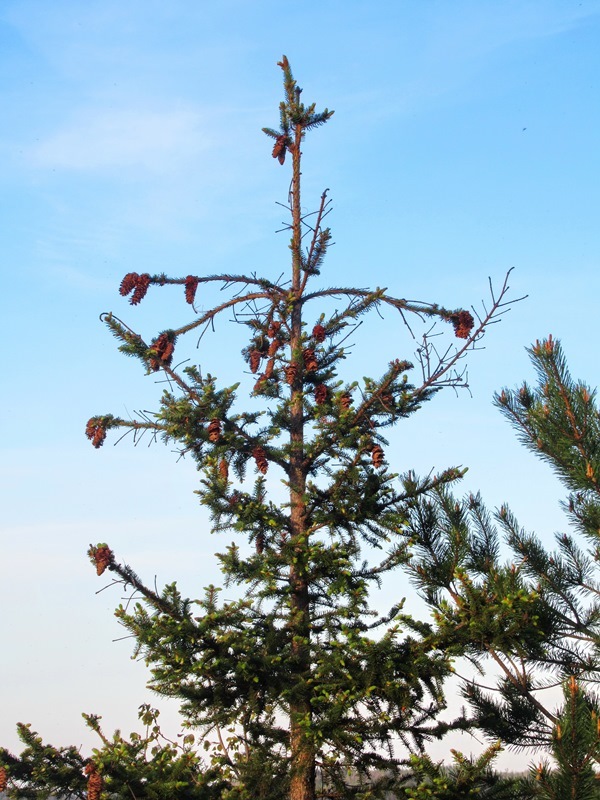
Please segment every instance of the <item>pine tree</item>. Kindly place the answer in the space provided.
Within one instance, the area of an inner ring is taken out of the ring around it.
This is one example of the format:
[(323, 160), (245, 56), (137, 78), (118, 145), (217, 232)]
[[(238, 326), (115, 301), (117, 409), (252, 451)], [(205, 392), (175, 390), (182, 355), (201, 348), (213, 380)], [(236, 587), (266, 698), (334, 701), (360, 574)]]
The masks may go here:
[[(435, 623), (428, 634), (442, 647), (448, 642), (459, 655), (462, 648), (490, 687), (493, 671), (499, 675), (495, 693), (481, 686), (478, 677), (464, 682), (464, 693), (472, 707), (476, 724), (491, 736), (513, 746), (554, 747), (560, 715), (553, 707), (551, 688), (566, 683), (571, 687), (567, 705), (573, 700), (572, 686), (597, 681), (600, 668), (600, 585), (598, 569), (600, 547), (600, 418), (593, 391), (585, 383), (572, 380), (559, 342), (550, 337), (528, 350), (539, 378), (535, 389), (525, 383), (516, 391), (502, 390), (495, 398), (496, 405), (513, 426), (525, 446), (550, 464), (569, 492), (563, 505), (574, 532), (556, 534), (556, 549), (549, 552), (537, 535), (524, 531), (506, 505), (491, 515), (478, 495), (459, 501), (442, 487), (426, 501), (415, 503), (410, 530), (414, 549), (410, 567), (415, 582), (435, 613)], [(503, 561), (502, 541), (508, 546), (510, 560)]]
[(596, 800), (600, 797), (600, 775), (596, 771), (600, 756), (600, 709), (596, 698), (583, 692), (575, 678), (571, 677), (564, 687), (564, 704), (553, 727), (551, 749), (556, 766), (553, 770), (546, 761), (532, 768), (532, 779), (528, 787), (532, 797), (542, 800)]
[[(203, 476), (198, 495), (211, 514), (214, 532), (236, 532), (240, 539), (218, 556), (226, 585), (240, 587), (241, 598), (223, 602), (212, 585), (199, 602), (183, 598), (174, 583), (159, 592), (144, 583), (104, 542), (90, 547), (90, 557), (99, 575), (107, 571), (134, 590), (138, 603), (118, 608), (117, 615), (151, 668), (151, 688), (179, 700), (187, 726), (198, 731), (224, 783), (221, 797), (306, 800), (322, 797), (374, 797), (400, 781), (398, 742), (418, 752), (429, 738), (441, 735), (453, 724), (436, 719), (445, 706), (443, 683), (451, 668), (447, 651), (431, 646), (423, 627), (402, 613), (400, 604), (382, 615), (368, 609), (369, 589), (404, 562), (407, 554), (402, 533), (409, 503), (463, 474), (454, 467), (420, 481), (410, 472), (401, 477), (388, 471), (384, 430), (411, 415), (443, 387), (465, 384), (455, 366), (506, 306), (507, 282), (478, 320), (467, 310), (401, 299), (381, 290), (317, 283), (332, 236), (324, 222), (331, 206), (325, 190), (314, 213), (305, 213), (301, 203), (301, 148), (306, 134), (326, 123), (334, 113), (304, 103), (286, 57), (279, 63), (285, 80), (279, 127), (263, 129), (273, 141), (272, 155), (281, 165), (291, 163), (292, 177), (288, 200), (291, 273), (275, 280), (252, 273), (178, 277), (131, 272), (123, 280), (119, 292), (137, 306), (151, 287), (181, 286), (192, 309), (199, 291), (208, 296), (211, 285), (221, 286), (225, 297), (180, 328), (163, 330), (148, 342), (111, 313), (102, 317), (126, 354), (139, 359), (147, 374), (161, 373), (169, 385), (156, 412), (131, 421), (105, 414), (90, 419), (85, 434), (98, 449), (111, 429), (161, 438), (195, 461)], [(389, 364), (380, 378), (347, 383), (338, 374), (347, 341), (365, 313), (389, 308), (405, 324), (409, 316), (428, 325), (419, 350), (421, 378), (410, 381), (411, 362), (397, 359)], [(246, 410), (239, 410), (236, 395), (248, 379), (247, 372), (236, 385), (220, 388), (215, 377), (196, 366), (174, 367), (186, 338), (217, 326), (224, 314), (248, 329), (250, 342), (242, 353), (254, 383)], [(449, 323), (460, 345), (438, 351), (429, 335), (435, 321)], [(271, 475), (283, 479), (288, 498), (281, 504), (269, 498)], [(330, 311), (312, 312), (315, 302)]]

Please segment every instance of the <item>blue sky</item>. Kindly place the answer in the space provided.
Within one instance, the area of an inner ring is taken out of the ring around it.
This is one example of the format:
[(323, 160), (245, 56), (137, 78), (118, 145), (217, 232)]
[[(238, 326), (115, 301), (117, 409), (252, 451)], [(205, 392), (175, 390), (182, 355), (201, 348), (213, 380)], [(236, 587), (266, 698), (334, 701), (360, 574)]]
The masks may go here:
[[(261, 127), (276, 125), (281, 83), (277, 60), (286, 52), (306, 98), (336, 110), (331, 122), (306, 141), (303, 200), (311, 207), (329, 186), (334, 209), (330, 219), (336, 243), (324, 269), (324, 282), (384, 286), (398, 296), (468, 307), (488, 298), (488, 275), (498, 286), (510, 267), (513, 296), (530, 295), (489, 332), (485, 350), (470, 356), (468, 392), (439, 396), (393, 438), (389, 461), (399, 470), (469, 465), (464, 491), (481, 489), (491, 506), (508, 500), (524, 525), (548, 537), (564, 523), (557, 504), (563, 493), (546, 468), (523, 450), (491, 404), (493, 391), (532, 376), (524, 347), (550, 332), (561, 339), (574, 373), (596, 386), (600, 179), (600, 1), (509, 0), (376, 2), (309, 0), (290, 8), (265, 0), (142, 2), (5, 0), (0, 7), (0, 182), (5, 374), (0, 445), (4, 500), (0, 597), (5, 657), (0, 667), (0, 744), (16, 748), (15, 722), (27, 721), (55, 743), (88, 743), (79, 712), (102, 713), (108, 728), (133, 729), (137, 705), (148, 700), (144, 665), (130, 661), (131, 642), (111, 643), (122, 634), (112, 615), (120, 591), (103, 591), (84, 555), (89, 542), (107, 541), (147, 579), (163, 583), (176, 578), (192, 597), (217, 576), (211, 554), (225, 544), (209, 537), (207, 520), (193, 493), (198, 475), (166, 449), (110, 445), (96, 453), (82, 434), (88, 416), (109, 411), (122, 415), (155, 405), (161, 388), (119, 353), (97, 317), (110, 309), (146, 336), (188, 319), (180, 294), (156, 291), (134, 310), (116, 292), (123, 274), (132, 271), (180, 274), (261, 269), (274, 278), (287, 266), (285, 233), (277, 235), (290, 174), (273, 161)], [(391, 356), (412, 357), (413, 345), (396, 318), (365, 325), (348, 374), (380, 373)], [(225, 324), (216, 341), (205, 340), (195, 356), (205, 370), (234, 381), (241, 369), (239, 332)], [(389, 595), (411, 594), (401, 579)]]

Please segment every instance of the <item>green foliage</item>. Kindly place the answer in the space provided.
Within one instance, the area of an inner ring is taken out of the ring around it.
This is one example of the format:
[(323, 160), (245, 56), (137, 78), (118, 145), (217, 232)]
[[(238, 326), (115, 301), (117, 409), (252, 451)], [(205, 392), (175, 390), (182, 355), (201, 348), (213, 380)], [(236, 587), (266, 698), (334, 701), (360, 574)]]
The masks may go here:
[(600, 755), (600, 733), (599, 706), (596, 698), (582, 691), (575, 679), (571, 678), (564, 686), (565, 703), (552, 730), (552, 741), (551, 750), (555, 765), (553, 770), (546, 761), (531, 769), (532, 777), (528, 787), (532, 797), (547, 800), (561, 800), (566, 797), (572, 800), (597, 800), (600, 796), (600, 775), (596, 770)]
[(427, 756), (412, 756), (410, 760), (411, 772), (407, 779), (412, 785), (405, 787), (399, 797), (414, 800), (463, 800), (463, 798), (479, 798), (483, 800), (522, 800), (521, 785), (520, 780), (500, 776), (493, 771), (491, 765), (501, 749), (500, 743), (491, 746), (476, 759), (469, 758), (460, 752), (452, 750), (453, 764), (450, 768), (440, 763), (435, 763)]
[[(119, 800), (218, 800), (227, 786), (216, 767), (206, 769), (194, 747), (194, 735), (181, 736), (181, 741), (170, 741), (163, 735), (158, 721), (159, 712), (145, 705), (140, 707), (139, 718), (144, 727), (143, 733), (132, 732), (127, 739), (117, 730), (110, 740), (104, 734), (100, 726), (100, 716), (83, 714), (87, 726), (99, 735), (101, 746), (93, 750), (91, 760), (102, 777), (105, 796)], [(19, 737), (26, 746), (19, 756), (10, 755), (6, 750), (0, 750), (0, 763), (8, 769), (8, 797), (17, 800), (43, 800), (47, 798), (86, 798), (88, 790), (84, 769), (89, 761), (74, 747), (58, 748), (43, 743), (42, 739), (25, 724), (18, 726)]]
[[(564, 506), (576, 534), (556, 533), (556, 550), (549, 551), (538, 536), (522, 529), (507, 505), (490, 515), (479, 496), (457, 501), (445, 488), (414, 504), (407, 533), (411, 538), (412, 555), (409, 567), (416, 585), (435, 613), (430, 637), (444, 650), (466, 655), (486, 678), (482, 687), (478, 677), (464, 683), (463, 692), (471, 704), (474, 722), (490, 736), (517, 747), (552, 745), (558, 715), (544, 695), (550, 688), (566, 681), (597, 681), (600, 652), (600, 618), (598, 562), (600, 539), (600, 486), (596, 477), (600, 468), (600, 418), (593, 391), (570, 376), (560, 344), (550, 338), (534, 345), (529, 351), (539, 379), (536, 388), (525, 384), (515, 391), (503, 390), (494, 400), (527, 447), (550, 464), (570, 492)], [(501, 544), (508, 545), (510, 559), (506, 563), (501, 560)], [(489, 690), (491, 672), (499, 673), (495, 691)], [(578, 702), (583, 703), (583, 695), (577, 694)], [(585, 738), (584, 728), (577, 734)]]
[(83, 772), (85, 760), (74, 746), (59, 748), (44, 743), (41, 737), (27, 725), (20, 723), (17, 728), (19, 738), (24, 745), (22, 753), (17, 757), (2, 748), (0, 752), (0, 764), (6, 768), (8, 779), (8, 796), (17, 800), (45, 800), (54, 796), (59, 800), (72, 797), (84, 799), (86, 795), (86, 782)]

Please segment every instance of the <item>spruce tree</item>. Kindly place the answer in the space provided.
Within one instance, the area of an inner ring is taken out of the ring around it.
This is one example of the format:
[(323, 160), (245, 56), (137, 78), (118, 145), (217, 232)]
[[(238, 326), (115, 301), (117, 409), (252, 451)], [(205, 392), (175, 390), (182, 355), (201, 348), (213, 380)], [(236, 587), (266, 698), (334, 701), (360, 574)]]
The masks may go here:
[(90, 758), (85, 758), (76, 746), (56, 747), (44, 742), (41, 736), (28, 725), (18, 724), (18, 734), (25, 747), (17, 757), (0, 747), (0, 793), (6, 790), (11, 800), (92, 800), (107, 796), (116, 800), (220, 800), (224, 786), (217, 768), (207, 769), (195, 748), (194, 737), (191, 733), (172, 741), (164, 735), (159, 722), (159, 712), (145, 704), (139, 708), (138, 716), (143, 728), (142, 732), (132, 732), (127, 739), (118, 729), (110, 738), (105, 735), (100, 724), (100, 716), (83, 714), (88, 728), (95, 732), (99, 738), (99, 746), (94, 748)]
[[(569, 492), (563, 505), (573, 532), (555, 534), (556, 549), (547, 549), (538, 535), (523, 530), (506, 504), (491, 515), (479, 495), (458, 500), (442, 487), (433, 496), (414, 505), (408, 533), (412, 537), (413, 555), (409, 566), (414, 580), (433, 610), (435, 622), (430, 629), (432, 640), (467, 654), (481, 675), (464, 681), (463, 691), (473, 710), (474, 722), (491, 736), (517, 747), (554, 747), (560, 712), (554, 708), (552, 689), (565, 683), (571, 686), (597, 682), (600, 669), (600, 587), (598, 564), (600, 553), (600, 417), (594, 393), (586, 383), (572, 379), (560, 343), (549, 337), (528, 350), (539, 378), (534, 388), (526, 383), (514, 391), (504, 389), (494, 397), (496, 405), (513, 426), (524, 445), (551, 466)], [(494, 691), (489, 690), (494, 672), (499, 677)], [(570, 688), (567, 710), (574, 696)]]
[[(301, 201), (301, 150), (306, 134), (328, 122), (333, 112), (302, 103), (302, 95), (285, 56), (280, 63), (285, 84), (278, 128), (265, 128), (277, 163), (291, 166), (288, 212), (290, 270), (277, 279), (252, 272), (173, 277), (132, 272), (124, 277), (119, 292), (137, 306), (151, 288), (182, 286), (190, 310), (200, 292), (205, 305), (212, 285), (222, 287), (222, 298), (181, 327), (163, 330), (148, 341), (110, 312), (102, 317), (124, 353), (137, 359), (148, 375), (162, 374), (167, 384), (157, 411), (132, 420), (105, 414), (90, 418), (85, 433), (97, 449), (110, 431), (162, 438), (195, 462), (202, 475), (199, 499), (210, 511), (214, 533), (233, 533), (239, 538), (217, 556), (226, 585), (240, 588), (238, 599), (222, 601), (219, 588), (209, 585), (200, 601), (183, 597), (174, 583), (159, 591), (146, 583), (103, 542), (90, 547), (89, 555), (100, 575), (106, 571), (133, 589), (135, 600), (116, 612), (151, 669), (151, 688), (180, 701), (185, 723), (199, 734), (222, 783), (222, 798), (313, 800), (317, 797), (375, 797), (402, 781), (400, 744), (418, 753), (429, 738), (442, 735), (453, 723), (437, 719), (445, 704), (442, 684), (450, 671), (450, 654), (431, 642), (424, 627), (403, 614), (399, 603), (383, 615), (369, 609), (369, 591), (407, 559), (403, 533), (409, 505), (421, 496), (456, 480), (463, 472), (455, 467), (420, 480), (409, 471), (401, 476), (388, 470), (385, 430), (411, 415), (443, 387), (465, 385), (456, 365), (483, 335), (489, 323), (506, 309), (507, 282), (477, 320), (469, 311), (402, 299), (381, 288), (363, 288), (318, 282), (332, 235), (324, 223), (331, 206), (325, 190), (314, 213), (305, 213)], [(391, 361), (380, 376), (346, 383), (338, 371), (363, 315), (388, 309), (408, 328), (409, 316), (426, 329), (420, 344), (418, 378), (410, 379), (412, 364), (403, 358)], [(249, 335), (238, 384), (221, 387), (215, 377), (193, 365), (177, 366), (185, 357), (184, 343), (217, 326), (223, 317), (236, 321)], [(459, 345), (435, 346), (430, 332), (435, 322), (446, 323)], [(272, 500), (273, 479), (284, 481), (286, 500)], [(244, 409), (239, 398), (248, 387), (250, 396)]]

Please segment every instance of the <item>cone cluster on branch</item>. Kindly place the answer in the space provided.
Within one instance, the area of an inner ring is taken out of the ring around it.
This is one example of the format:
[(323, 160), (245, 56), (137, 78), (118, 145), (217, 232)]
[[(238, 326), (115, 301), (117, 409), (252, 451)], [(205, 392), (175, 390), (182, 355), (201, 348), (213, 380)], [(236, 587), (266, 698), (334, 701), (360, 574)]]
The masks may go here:
[(155, 351), (157, 355), (149, 359), (149, 365), (151, 370), (155, 372), (159, 370), (161, 366), (168, 366), (171, 364), (174, 350), (174, 343), (166, 332), (161, 334), (158, 338), (151, 343), (151, 350)]
[(95, 417), (88, 419), (85, 431), (87, 438), (91, 440), (93, 446), (97, 449), (102, 446), (106, 438), (106, 429), (102, 422)]
[(462, 310), (450, 316), (450, 320), (453, 324), (455, 336), (458, 338), (467, 339), (469, 337), (474, 325), (474, 319), (470, 312)]
[(88, 552), (88, 554), (93, 563), (95, 563), (98, 576), (102, 575), (107, 568), (114, 563), (114, 554), (107, 544), (102, 544), (97, 546), (90, 545)]
[(130, 301), (131, 306), (139, 304), (146, 294), (150, 283), (150, 275), (147, 273), (140, 274), (133, 272), (125, 275), (120, 286), (119, 291), (122, 296), (126, 296), (133, 292)]

